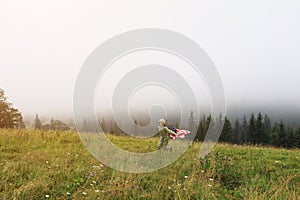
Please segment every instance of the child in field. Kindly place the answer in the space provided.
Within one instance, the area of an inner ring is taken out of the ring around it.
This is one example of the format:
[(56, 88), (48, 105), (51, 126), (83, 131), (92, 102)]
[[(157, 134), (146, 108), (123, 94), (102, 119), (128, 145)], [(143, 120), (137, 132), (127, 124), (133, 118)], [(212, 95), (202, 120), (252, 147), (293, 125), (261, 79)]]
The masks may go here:
[(159, 131), (160, 139), (158, 143), (158, 149), (160, 149), (163, 147), (164, 149), (168, 149), (171, 151), (172, 151), (172, 147), (171, 146), (167, 147), (169, 138), (171, 138), (174, 140), (179, 138), (183, 139), (186, 135), (190, 133), (190, 131), (188, 130), (181, 130), (176, 128), (171, 125), (167, 125), (166, 121), (164, 119), (160, 119), (159, 122), (159, 127), (158, 125)]
[(163, 147), (166, 151), (166, 149), (170, 149), (171, 150), (170, 146), (169, 148), (167, 147), (169, 138), (170, 138), (169, 136), (170, 134), (174, 134), (174, 132), (172, 130), (168, 129), (166, 122), (164, 119), (160, 119), (159, 122), (159, 127), (158, 125), (159, 131), (160, 139), (158, 143), (158, 149), (161, 149)]

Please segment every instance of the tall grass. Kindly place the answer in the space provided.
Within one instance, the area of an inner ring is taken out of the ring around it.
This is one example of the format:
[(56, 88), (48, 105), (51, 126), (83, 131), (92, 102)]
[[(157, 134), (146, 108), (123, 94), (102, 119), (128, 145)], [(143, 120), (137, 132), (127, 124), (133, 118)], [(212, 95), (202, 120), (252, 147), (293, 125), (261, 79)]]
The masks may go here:
[[(182, 157), (167, 167), (151, 173), (139, 174), (124, 173), (108, 168), (92, 157), (84, 147), (76, 132), (65, 132), (26, 130), (0, 130), (0, 199), (250, 199), (300, 199), (300, 149), (290, 150), (256, 146), (243, 146), (224, 144), (218, 144), (209, 155), (201, 160), (197, 157), (201, 143), (194, 143)], [(109, 136), (112, 142), (124, 149), (136, 152), (145, 152), (155, 150), (158, 138), (144, 139), (138, 139), (130, 137), (121, 137)]]

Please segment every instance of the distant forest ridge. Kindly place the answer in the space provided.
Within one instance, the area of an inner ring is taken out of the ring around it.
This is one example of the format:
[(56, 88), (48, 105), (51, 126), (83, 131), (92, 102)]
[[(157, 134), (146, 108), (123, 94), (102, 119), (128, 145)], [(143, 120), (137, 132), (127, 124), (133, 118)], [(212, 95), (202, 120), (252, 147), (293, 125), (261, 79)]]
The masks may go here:
[[(284, 118), (278, 121), (272, 121), (270, 117), (266, 114), (259, 113), (257, 114), (252, 113), (248, 118), (245, 114), (240, 120), (239, 118), (231, 119), (228, 117), (223, 117), (224, 125), (219, 140), (220, 142), (224, 142), (236, 144), (254, 144), (271, 145), (276, 147), (293, 148), (300, 148), (300, 126), (292, 126), (289, 124), (284, 122)], [(122, 124), (123, 128), (127, 124), (117, 123), (111, 119), (105, 119), (103, 118), (97, 122), (85, 118), (80, 125), (79, 131), (92, 132), (99, 129), (99, 126), (105, 132), (109, 132), (113, 134), (126, 134), (117, 124)], [(179, 127), (177, 120), (171, 120), (167, 119), (169, 123), (179, 128), (186, 128), (190, 130), (194, 127), (197, 127), (197, 132), (193, 140), (198, 141), (203, 141), (206, 135), (209, 125), (218, 119), (214, 119), (209, 115), (202, 115), (199, 121), (195, 120), (193, 113), (191, 111), (188, 127)], [(147, 122), (137, 118), (134, 121), (134, 125), (130, 124), (126, 126), (143, 126), (147, 124)]]

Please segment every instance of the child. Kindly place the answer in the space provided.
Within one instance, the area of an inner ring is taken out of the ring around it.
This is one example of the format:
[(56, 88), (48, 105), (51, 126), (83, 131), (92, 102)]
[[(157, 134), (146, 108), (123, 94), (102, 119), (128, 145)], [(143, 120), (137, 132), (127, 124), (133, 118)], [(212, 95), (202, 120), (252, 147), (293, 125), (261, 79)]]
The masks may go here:
[[(158, 149), (161, 149), (163, 147), (164, 149), (168, 149), (167, 146), (169, 138), (170, 133), (171, 134), (175, 134), (174, 133), (172, 130), (168, 129), (166, 122), (164, 119), (160, 119), (159, 122), (159, 127), (158, 125), (159, 131), (160, 139), (158, 143)], [(169, 148), (170, 150), (172, 149), (170, 148)]]

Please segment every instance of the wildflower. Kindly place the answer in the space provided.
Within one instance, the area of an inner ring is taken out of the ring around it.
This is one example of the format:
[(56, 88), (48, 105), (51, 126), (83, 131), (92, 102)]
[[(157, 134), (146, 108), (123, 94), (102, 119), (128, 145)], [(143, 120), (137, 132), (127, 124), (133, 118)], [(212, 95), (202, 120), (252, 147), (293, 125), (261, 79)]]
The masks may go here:
[(82, 192), (83, 195), (87, 195), (87, 193), (86, 192)]
[(170, 185), (169, 187), (168, 185), (168, 189), (171, 189)]
[(209, 178), (210, 182), (211, 181), (215, 180), (213, 178)]
[(201, 173), (204, 173), (204, 170), (201, 170)]
[(212, 185), (210, 184), (208, 184), (208, 187), (212, 187)]
[(96, 181), (92, 181), (93, 185), (94, 184), (98, 183)]
[(45, 194), (45, 198), (49, 198), (51, 196), (47, 194), (46, 196)]
[(46, 164), (49, 164), (48, 160), (47, 159)]
[(96, 193), (99, 193), (99, 190), (95, 190)]
[(184, 176), (185, 179), (189, 178), (187, 177), (189, 176)]
[(66, 194), (68, 195), (72, 194), (68, 192)]

